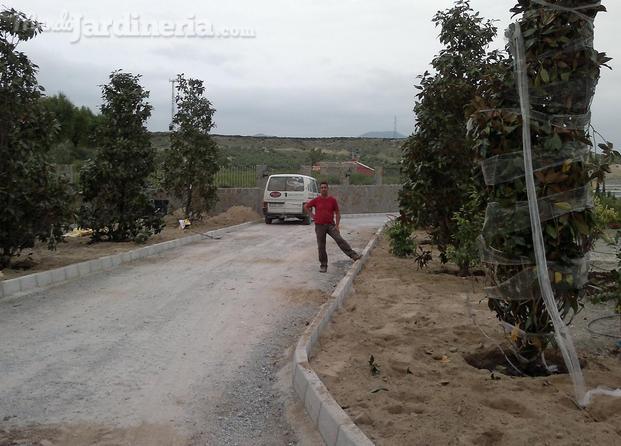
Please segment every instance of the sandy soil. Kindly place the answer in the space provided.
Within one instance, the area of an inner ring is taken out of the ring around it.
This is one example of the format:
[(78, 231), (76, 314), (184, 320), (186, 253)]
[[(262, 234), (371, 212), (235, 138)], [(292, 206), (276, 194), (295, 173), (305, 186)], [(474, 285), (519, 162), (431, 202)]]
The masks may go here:
[[(597, 397), (587, 410), (579, 410), (572, 401), (573, 392), (568, 375), (559, 375), (533, 378), (513, 377), (494, 371), (475, 369), (465, 361), (464, 356), (496, 349), (495, 343), (504, 340), (495, 319), (482, 298), (483, 278), (461, 278), (434, 262), (427, 271), (417, 271), (412, 261), (395, 258), (389, 254), (387, 243), (384, 239), (373, 253), (368, 264), (355, 283), (355, 291), (321, 338), (319, 348), (310, 363), (339, 403), (364, 432), (379, 445), (621, 445), (621, 399)], [(613, 346), (612, 340), (588, 340), (586, 331), (577, 329), (576, 333), (582, 359), (586, 360), (585, 376), (588, 386), (606, 385), (621, 388), (621, 354)], [(372, 354), (380, 373), (372, 376), (369, 360)], [(579, 316), (583, 324), (587, 313)]]
[(615, 183), (619, 183), (621, 180), (621, 164), (611, 164), (610, 167), (611, 172), (606, 175), (606, 181), (608, 182)]
[(39, 243), (33, 250), (24, 250), (14, 263), (31, 258), (34, 264), (28, 269), (14, 268), (8, 268), (1, 271), (0, 279), (9, 279), (65, 266), (71, 264), (128, 251), (138, 248), (192, 235), (197, 232), (204, 232), (249, 221), (260, 220), (260, 216), (252, 209), (242, 206), (234, 206), (223, 213), (207, 218), (200, 222), (195, 223), (192, 227), (185, 230), (180, 230), (177, 216), (169, 215), (165, 217), (166, 226), (161, 233), (152, 237), (143, 245), (138, 245), (133, 242), (105, 242), (89, 244), (90, 237), (72, 238), (67, 236), (64, 243), (60, 243), (55, 251), (48, 250), (46, 244)]

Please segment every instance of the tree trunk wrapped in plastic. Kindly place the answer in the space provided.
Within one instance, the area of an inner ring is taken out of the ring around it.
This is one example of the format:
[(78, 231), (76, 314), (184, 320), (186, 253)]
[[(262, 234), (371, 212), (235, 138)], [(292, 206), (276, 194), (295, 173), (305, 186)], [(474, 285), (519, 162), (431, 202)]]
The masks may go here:
[[(555, 326), (542, 296), (542, 276), (547, 274), (560, 319), (568, 323), (578, 310), (588, 274), (587, 254), (593, 242), (594, 217), (590, 183), (591, 169), (588, 159), (590, 144), (588, 131), (591, 104), (602, 65), (610, 59), (593, 49), (593, 22), (597, 13), (606, 9), (597, 0), (521, 0), (511, 11), (522, 16), (507, 31), (513, 67), (499, 64), (494, 76), (489, 78), (475, 105), (478, 110), (470, 120), (470, 132), (476, 140), (489, 200), (481, 239), (482, 259), (488, 266), (491, 286), (486, 289), (489, 305), (506, 329), (517, 357), (525, 370), (536, 366), (547, 367), (543, 354), (554, 338)], [(537, 216), (531, 221), (523, 141), (529, 142), (528, 170), (532, 169), (533, 185), (531, 202)], [(543, 266), (537, 269), (533, 222), (541, 226)]]

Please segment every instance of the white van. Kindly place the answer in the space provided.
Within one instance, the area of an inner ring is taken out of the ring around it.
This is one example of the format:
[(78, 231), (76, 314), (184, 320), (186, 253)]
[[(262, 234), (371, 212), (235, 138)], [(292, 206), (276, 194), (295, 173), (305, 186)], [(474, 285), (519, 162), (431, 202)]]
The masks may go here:
[(305, 204), (319, 195), (319, 190), (317, 182), (314, 178), (308, 176), (296, 174), (278, 174), (269, 176), (264, 193), (263, 210), (266, 224), (271, 224), (274, 219), (296, 218), (300, 219), (306, 224), (310, 224), (311, 220), (310, 216), (305, 214), (303, 207)]

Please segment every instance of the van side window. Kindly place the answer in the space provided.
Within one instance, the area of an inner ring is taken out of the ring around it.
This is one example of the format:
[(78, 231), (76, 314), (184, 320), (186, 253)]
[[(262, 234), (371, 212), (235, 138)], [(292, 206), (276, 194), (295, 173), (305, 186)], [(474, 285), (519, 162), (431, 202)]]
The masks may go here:
[(313, 180), (311, 182), (311, 191), (315, 193), (318, 193), (317, 181)]

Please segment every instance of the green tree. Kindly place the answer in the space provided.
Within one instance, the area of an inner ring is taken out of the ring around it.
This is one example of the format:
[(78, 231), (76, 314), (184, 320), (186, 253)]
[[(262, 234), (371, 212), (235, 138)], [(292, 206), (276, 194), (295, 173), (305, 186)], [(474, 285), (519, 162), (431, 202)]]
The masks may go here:
[(325, 154), (321, 148), (313, 148), (309, 150), (308, 158), (312, 166), (316, 165), (325, 158)]
[(73, 121), (73, 132), (69, 137), (75, 148), (93, 145), (92, 144), (92, 135), (98, 123), (98, 116), (93, 113), (88, 107), (84, 106), (74, 108)]
[(74, 119), (75, 107), (73, 103), (69, 100), (65, 94), (59, 92), (59, 94), (42, 98), (41, 101), (43, 105), (55, 118), (58, 124), (58, 130), (55, 135), (54, 142), (59, 143), (69, 140), (70, 141), (72, 136), (74, 133)]
[(205, 89), (203, 81), (191, 78), (187, 79), (181, 73), (177, 78), (177, 91), (176, 98), (177, 112), (174, 117), (171, 132), (171, 148), (165, 153), (163, 167), (164, 177), (163, 186), (184, 201), (184, 211), (187, 218), (194, 219), (200, 217), (201, 213), (212, 208), (217, 198), (217, 188), (215, 182), (215, 176), (219, 169), (219, 162), (220, 156), (218, 146), (208, 133), (214, 126), (212, 119), (215, 111), (211, 103), (205, 96)]
[(154, 168), (154, 153), (145, 124), (151, 113), (152, 106), (147, 103), (149, 93), (139, 83), (140, 76), (116, 71), (110, 75), (108, 84), (102, 86), (102, 95), (101, 118), (95, 134), (98, 149), (95, 159), (87, 163), (81, 171), (80, 180), (83, 202), (80, 212), (79, 220), (82, 227), (93, 229), (93, 240), (122, 241), (160, 232), (163, 226), (161, 217), (157, 215), (147, 193), (148, 179)]
[(432, 20), (440, 29), (439, 40), (445, 46), (431, 63), (435, 73), (426, 72), (422, 75), (414, 111), (416, 115), (415, 133), (409, 137), (402, 148), (402, 170), (404, 182), (400, 195), (400, 206), (403, 215), (417, 226), (428, 228), (435, 244), (440, 248), (442, 261), (447, 261), (446, 250), (451, 245), (459, 249), (460, 240), (455, 237), (457, 222), (454, 216), (468, 200), (468, 192), (474, 182), (475, 156), (471, 141), (467, 136), (467, 117), (465, 108), (473, 100), (485, 69), (500, 56), (495, 52), (488, 53), (486, 49), (496, 34), (496, 30), (491, 21), (482, 18), (472, 10), (467, 0), (458, 0), (452, 8), (437, 13)]
[(90, 154), (88, 148), (93, 146), (92, 136), (96, 126), (98, 117), (86, 106), (77, 107), (62, 93), (59, 94), (42, 98), (41, 100), (46, 110), (53, 114), (57, 121), (59, 130), (56, 134), (54, 140), (54, 145), (52, 149), (52, 156), (54, 161), (60, 164), (69, 164), (77, 160), (85, 160)]
[(24, 249), (33, 247), (36, 240), (47, 241), (50, 249), (61, 239), (64, 225), (70, 217), (70, 195), (65, 185), (55, 177), (51, 165), (47, 163), (46, 156), (57, 128), (53, 117), (41, 106), (42, 88), (36, 80), (37, 68), (24, 53), (17, 51), (19, 43), (30, 40), (41, 32), (41, 24), (29, 19), (22, 13), (13, 9), (3, 9), (0, 14), (0, 210), (0, 268), (8, 266), (12, 257)]

